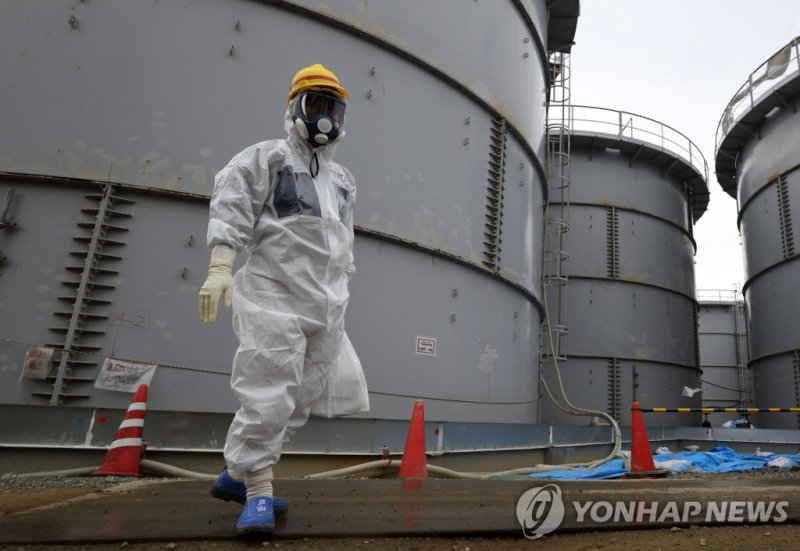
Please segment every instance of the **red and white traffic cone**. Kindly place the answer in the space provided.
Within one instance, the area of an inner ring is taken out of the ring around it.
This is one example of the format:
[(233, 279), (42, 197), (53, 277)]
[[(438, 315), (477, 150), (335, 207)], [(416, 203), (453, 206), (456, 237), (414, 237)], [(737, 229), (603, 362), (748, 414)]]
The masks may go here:
[(632, 411), (631, 436), (631, 460), (630, 470), (627, 476), (631, 478), (647, 478), (668, 476), (670, 470), (662, 469), (656, 469), (647, 435), (643, 417), (639, 402), (633, 402), (631, 410)]
[(147, 384), (141, 384), (137, 390), (132, 401), (101, 466), (92, 474), (101, 475), (130, 476), (140, 476), (139, 469), (143, 440), (143, 430), (148, 388)]

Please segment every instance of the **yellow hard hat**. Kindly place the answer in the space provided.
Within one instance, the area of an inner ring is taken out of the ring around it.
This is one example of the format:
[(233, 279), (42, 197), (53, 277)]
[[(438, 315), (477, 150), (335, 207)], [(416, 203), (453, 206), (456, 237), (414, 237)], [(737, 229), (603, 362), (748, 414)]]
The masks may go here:
[(291, 88), (287, 98), (287, 103), (291, 101), (298, 93), (306, 89), (313, 88), (328, 88), (333, 90), (348, 100), (349, 94), (346, 89), (342, 86), (334, 73), (330, 71), (320, 64), (314, 64), (298, 71), (292, 80)]

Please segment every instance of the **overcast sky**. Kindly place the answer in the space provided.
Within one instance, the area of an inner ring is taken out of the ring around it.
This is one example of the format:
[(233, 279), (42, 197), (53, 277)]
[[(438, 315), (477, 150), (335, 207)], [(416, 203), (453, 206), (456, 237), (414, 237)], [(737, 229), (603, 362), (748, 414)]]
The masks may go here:
[(800, 0), (581, 0), (581, 10), (571, 59), (573, 104), (619, 109), (655, 119), (683, 133), (698, 146), (708, 162), (711, 197), (708, 210), (694, 227), (698, 250), (695, 258), (697, 289), (728, 289), (744, 283), (742, 252), (736, 221), (736, 202), (721, 190), (714, 174), (714, 137), (721, 114), (734, 94), (756, 68), (800, 33)]

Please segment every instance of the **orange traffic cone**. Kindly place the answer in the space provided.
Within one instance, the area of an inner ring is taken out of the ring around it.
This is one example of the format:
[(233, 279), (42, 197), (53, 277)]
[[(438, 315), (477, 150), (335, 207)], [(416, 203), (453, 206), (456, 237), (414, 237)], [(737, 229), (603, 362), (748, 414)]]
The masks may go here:
[(639, 402), (632, 402), (631, 440), (631, 463), (629, 475), (633, 477), (647, 477), (664, 476), (670, 472), (665, 469), (656, 469), (646, 431)]
[(98, 475), (139, 476), (139, 465), (143, 439), (143, 429), (148, 387), (146, 384), (141, 384), (138, 388), (123, 420), (100, 468), (92, 474)]
[(631, 448), (631, 472), (644, 472), (655, 471), (655, 466), (647, 435), (639, 402), (632, 402)]
[(399, 472), (399, 476), (405, 478), (415, 477), (416, 478), (427, 478), (426, 449), (424, 419), (424, 405), (422, 400), (416, 400), (414, 406), (408, 432), (403, 455)]

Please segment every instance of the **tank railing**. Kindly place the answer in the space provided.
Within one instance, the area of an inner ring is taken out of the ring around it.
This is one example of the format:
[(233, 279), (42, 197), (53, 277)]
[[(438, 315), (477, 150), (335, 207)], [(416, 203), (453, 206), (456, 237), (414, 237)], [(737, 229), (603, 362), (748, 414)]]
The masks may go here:
[(685, 135), (673, 128), (653, 119), (633, 113), (605, 108), (579, 105), (571, 106), (570, 115), (573, 131), (592, 131), (615, 136), (620, 139), (627, 138), (635, 139), (655, 146), (666, 152), (672, 153), (687, 162), (701, 174), (706, 182), (708, 181), (708, 165), (699, 148)]
[(742, 299), (741, 298), (739, 291), (734, 289), (700, 289), (696, 291), (696, 297), (698, 301), (711, 302), (735, 302)]
[(622, 124), (622, 120), (623, 116), (621, 112), (620, 113), (620, 131), (618, 135), (621, 139), (623, 137), (625, 129), (630, 127), (631, 131), (633, 130), (633, 117), (629, 117), (625, 124)]
[(800, 74), (800, 35), (782, 48), (763, 63), (751, 74), (734, 95), (725, 109), (721, 117), (717, 128), (715, 140), (715, 156), (718, 151), (722, 141), (736, 121), (747, 111), (753, 108), (761, 98), (786, 81)]

